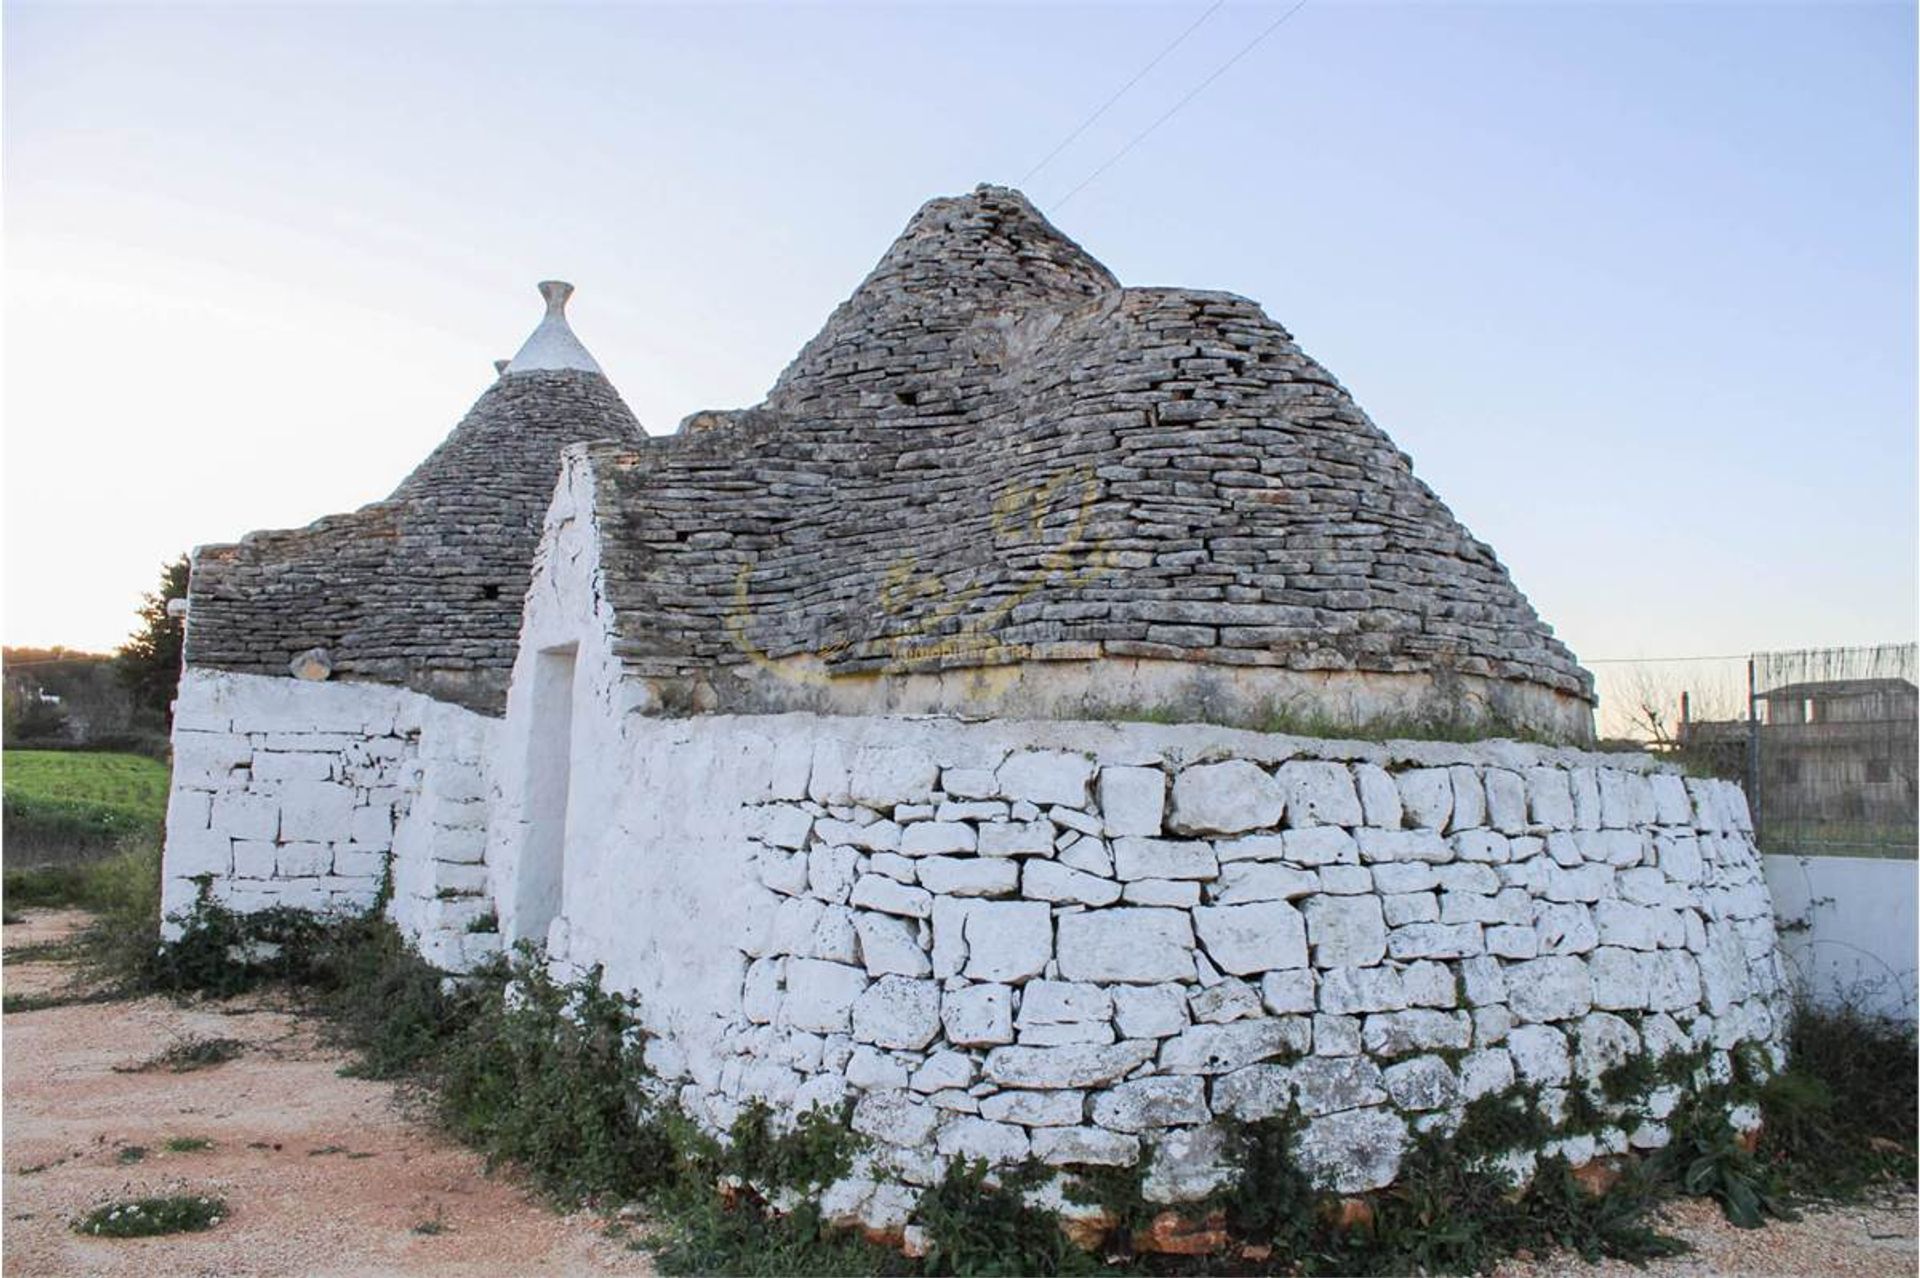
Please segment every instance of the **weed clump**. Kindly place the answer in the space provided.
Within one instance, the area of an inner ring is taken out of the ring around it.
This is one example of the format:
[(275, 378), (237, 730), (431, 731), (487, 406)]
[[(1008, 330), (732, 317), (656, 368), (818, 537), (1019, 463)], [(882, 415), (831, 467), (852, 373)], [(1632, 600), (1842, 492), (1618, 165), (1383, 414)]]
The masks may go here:
[(88, 1236), (118, 1238), (145, 1237), (186, 1232), (201, 1232), (220, 1224), (227, 1214), (227, 1206), (223, 1199), (202, 1195), (179, 1195), (112, 1202), (100, 1206), (73, 1222), (74, 1231)]

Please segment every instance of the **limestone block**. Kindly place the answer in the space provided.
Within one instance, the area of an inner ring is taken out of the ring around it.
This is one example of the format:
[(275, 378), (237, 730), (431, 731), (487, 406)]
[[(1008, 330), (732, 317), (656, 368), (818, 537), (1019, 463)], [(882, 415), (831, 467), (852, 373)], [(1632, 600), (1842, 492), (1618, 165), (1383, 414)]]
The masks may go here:
[(915, 860), (890, 852), (877, 852), (865, 858), (864, 868), (870, 872), (884, 876), (902, 884), (913, 885), (918, 881), (918, 868)]
[(1510, 1052), (1503, 1048), (1484, 1048), (1469, 1052), (1461, 1058), (1459, 1078), (1459, 1100), (1470, 1102), (1483, 1096), (1500, 1094), (1512, 1087), (1515, 1081), (1515, 1070)]
[(1599, 935), (1587, 906), (1572, 903), (1558, 904), (1545, 903), (1538, 906), (1535, 927), (1540, 953), (1552, 955), (1573, 955), (1587, 953), (1599, 944)]
[(1400, 970), (1387, 967), (1347, 967), (1324, 970), (1319, 976), (1319, 1006), (1321, 1011), (1336, 1015), (1401, 1010), (1407, 1006)]
[(1074, 1045), (1055, 1047), (1001, 1046), (989, 1051), (985, 1065), (985, 1078), (1004, 1087), (1058, 1089), (1102, 1086), (1123, 1077), (1154, 1057), (1158, 1043), (1125, 1041), (1109, 1045)]
[(902, 854), (911, 857), (935, 856), (957, 852), (971, 853), (975, 850), (976, 838), (973, 826), (959, 822), (939, 821), (924, 821), (903, 828), (899, 849)]
[(1435, 1056), (1421, 1056), (1392, 1065), (1383, 1071), (1384, 1085), (1393, 1104), (1403, 1111), (1414, 1112), (1437, 1110), (1455, 1104), (1460, 1098), (1460, 1082), (1443, 1058)]
[(1104, 823), (1104, 831), (1109, 836), (1157, 836), (1161, 833), (1167, 795), (1167, 778), (1158, 768), (1123, 766), (1108, 766), (1101, 769), (1098, 784), (1098, 800)]
[(323, 782), (332, 779), (338, 759), (336, 755), (314, 752), (261, 752), (254, 753), (251, 772), (256, 783)]
[(1117, 877), (1124, 881), (1150, 878), (1207, 880), (1215, 878), (1219, 872), (1218, 863), (1211, 845), (1205, 842), (1121, 837), (1112, 843)]
[(1398, 789), (1392, 775), (1376, 764), (1361, 763), (1354, 766), (1353, 772), (1366, 824), (1372, 827), (1397, 830), (1403, 826), (1403, 807)]
[(979, 1116), (989, 1122), (1015, 1124), (1027, 1127), (1071, 1127), (1079, 1124), (1085, 1119), (1085, 1093), (1074, 1090), (1024, 1091), (1017, 1090), (998, 1092), (980, 1099)]
[(860, 823), (836, 819), (820, 819), (815, 822), (812, 838), (819, 843), (831, 845), (843, 845), (867, 851), (896, 851), (903, 834), (902, 827), (890, 820), (878, 820)]
[(1051, 857), (1054, 851), (1054, 827), (1047, 820), (988, 823), (977, 828), (978, 854), (984, 857), (1021, 857), (1030, 856)]
[[(1447, 964), (1430, 961), (1420, 961), (1408, 965), (1402, 972), (1402, 986), (1408, 1005), (1418, 1007), (1453, 1008), (1458, 1000), (1455, 974)], [(1464, 960), (1464, 964), (1477, 960)]]
[(1287, 799), (1282, 785), (1258, 765), (1242, 760), (1227, 761), (1184, 768), (1175, 778), (1172, 789), (1172, 808), (1167, 827), (1179, 833), (1230, 834), (1278, 825)]
[(1130, 1166), (1137, 1162), (1140, 1152), (1140, 1143), (1137, 1137), (1110, 1132), (1096, 1127), (1038, 1128), (1031, 1133), (1031, 1151), (1034, 1157), (1049, 1165)]
[(1693, 808), (1682, 777), (1671, 773), (1657, 773), (1647, 778), (1654, 808), (1656, 823), (1667, 826), (1684, 826), (1693, 824)]
[(1454, 835), (1451, 841), (1457, 859), (1464, 862), (1491, 863), (1504, 863), (1510, 859), (1510, 843), (1506, 835), (1487, 829), (1473, 829)]
[(1179, 1078), (1149, 1077), (1123, 1083), (1095, 1095), (1092, 1108), (1094, 1121), (1102, 1127), (1121, 1132), (1136, 1133), (1179, 1125), (1208, 1122), (1213, 1116), (1207, 1102), (1205, 1081), (1198, 1077)]
[(1573, 1064), (1575, 1075), (1592, 1089), (1606, 1072), (1622, 1064), (1641, 1051), (1640, 1035), (1624, 1019), (1606, 1012), (1595, 1012), (1581, 1019), (1573, 1040), (1576, 1045)]
[(1274, 901), (1253, 904), (1195, 908), (1192, 912), (1193, 923), (1209, 958), (1224, 971), (1238, 976), (1307, 966), (1306, 929), (1299, 911), (1285, 902)]
[(1017, 1023), (1022, 1028), (1035, 1025), (1109, 1021), (1114, 1015), (1114, 999), (1109, 991), (1098, 985), (1050, 980), (1034, 980), (1022, 988)]
[(1481, 924), (1418, 923), (1392, 928), (1388, 934), (1388, 953), (1392, 958), (1406, 960), (1423, 958), (1444, 959), (1467, 957), (1484, 952)]
[[(1026, 898), (1053, 902), (1076, 903), (1097, 907), (1114, 904), (1122, 896), (1119, 883), (1051, 861), (1031, 860), (1025, 863), (1022, 879), (1022, 893)], [(990, 863), (1004, 865), (1010, 870), (1018, 869), (1016, 863), (1007, 861)]]
[(1393, 862), (1373, 866), (1373, 882), (1377, 890), (1384, 894), (1426, 892), (1436, 887), (1439, 880), (1432, 865), (1420, 862)]
[(987, 1046), (1010, 1043), (1013, 1039), (1012, 991), (1006, 985), (984, 984), (947, 992), (942, 1000), (941, 1017), (948, 1041), (958, 1046)]
[(899, 1090), (907, 1088), (909, 1083), (909, 1072), (897, 1057), (868, 1045), (860, 1045), (853, 1048), (845, 1071), (847, 1084), (859, 1090)]
[(1482, 1047), (1504, 1042), (1514, 1022), (1510, 1011), (1505, 1005), (1489, 1005), (1476, 1008), (1472, 1011), (1473, 1027), (1473, 1042), (1475, 1046)]
[(1303, 1171), (1320, 1186), (1342, 1194), (1358, 1193), (1390, 1185), (1398, 1170), (1408, 1139), (1405, 1121), (1384, 1108), (1350, 1109), (1312, 1119), (1297, 1140), (1294, 1158)]
[(1262, 1002), (1259, 994), (1251, 985), (1232, 977), (1225, 977), (1220, 982), (1193, 993), (1189, 998), (1190, 1012), (1196, 1022), (1222, 1024), (1262, 1014)]
[(385, 852), (391, 848), (393, 831), (392, 809), (384, 805), (365, 805), (354, 808), (350, 819), (348, 837), (351, 842), (370, 851)]
[(1438, 832), (1427, 829), (1396, 831), (1362, 829), (1354, 833), (1361, 859), (1368, 863), (1413, 861), (1433, 863), (1451, 862), (1455, 855), (1452, 847)]
[(855, 913), (843, 906), (825, 905), (814, 920), (803, 950), (797, 951), (808, 957), (849, 964), (860, 962), (859, 943), (854, 924)]
[(1036, 1025), (1018, 1029), (1018, 1042), (1023, 1045), (1052, 1046), (1075, 1044), (1105, 1044), (1115, 1042), (1116, 1035), (1111, 1025), (1104, 1022), (1081, 1022), (1073, 1023)]
[(1516, 1018), (1524, 1023), (1563, 1020), (1585, 1015), (1592, 1006), (1592, 982), (1586, 964), (1576, 957), (1544, 957), (1514, 964), (1508, 969), (1509, 1005)]
[(973, 980), (998, 982), (1019, 981), (1041, 974), (1053, 956), (1053, 930), (1050, 908), (1043, 902), (981, 900), (970, 903), (964, 924), (967, 952), (964, 974)]
[(1194, 880), (1141, 879), (1125, 884), (1121, 898), (1128, 905), (1169, 907), (1185, 910), (1200, 903), (1201, 897), (1201, 884)]
[[(182, 879), (202, 875), (211, 875), (220, 880), (235, 874), (234, 843), (225, 832), (217, 830), (194, 830), (171, 834), (166, 841), (165, 861), (168, 874)], [(265, 850), (264, 864), (270, 874), (273, 862), (272, 843), (248, 841)]]
[(998, 796), (1014, 800), (1022, 800), (1039, 805), (1057, 804), (1073, 808), (1083, 808), (1087, 805), (1093, 770), (1093, 763), (1083, 755), (1059, 751), (1029, 750), (1014, 753), (1001, 765), (996, 774)]
[(862, 911), (853, 915), (852, 922), (859, 939), (859, 952), (867, 973), (873, 976), (925, 977), (931, 970), (930, 960), (920, 944), (915, 926), (904, 919)]
[[(1300, 866), (1355, 865), (1362, 858), (1353, 834), (1336, 826), (1317, 826), (1303, 829), (1286, 830), (1281, 836), (1281, 858)], [(1250, 836), (1237, 842), (1247, 844), (1260, 837), (1270, 838), (1274, 836)]]
[(1215, 904), (1235, 904), (1271, 900), (1293, 900), (1317, 892), (1320, 888), (1320, 873), (1273, 862), (1242, 861), (1221, 865), (1218, 879), (1210, 888), (1209, 897)]
[(1352, 828), (1364, 825), (1364, 817), (1352, 774), (1344, 764), (1320, 761), (1294, 760), (1281, 765), (1276, 775), (1284, 791), (1287, 823), (1294, 827), (1329, 825)]
[(1508, 959), (1529, 959), (1539, 955), (1539, 936), (1532, 926), (1502, 925), (1487, 928), (1485, 934), (1485, 947), (1489, 954)]
[(341, 840), (349, 835), (355, 799), (352, 787), (321, 780), (303, 780), (286, 783), (281, 792), (280, 838), (291, 840), (310, 840), (322, 842)]
[(1292, 1066), (1289, 1075), (1301, 1114), (1308, 1117), (1383, 1103), (1387, 1098), (1380, 1067), (1363, 1057), (1315, 1056)]
[(1613, 879), (1613, 869), (1603, 864), (1587, 863), (1575, 868), (1567, 868), (1556, 865), (1547, 867), (1541, 894), (1550, 901), (1567, 902), (1597, 902), (1607, 895)]
[(332, 858), (331, 848), (327, 844), (311, 842), (290, 842), (279, 845), (275, 857), (275, 875), (280, 878), (311, 877), (328, 874), (331, 870)]
[(742, 1011), (749, 1021), (758, 1024), (770, 1024), (775, 1020), (779, 1007), (786, 962), (785, 958), (762, 958), (749, 963), (746, 970), (742, 999)]
[[(918, 878), (921, 885), (939, 895), (964, 896), (991, 896), (1008, 895), (1018, 890), (1021, 875), (1020, 864), (1011, 860), (949, 857), (933, 857), (917, 863)], [(1029, 862), (1029, 878), (1034, 867), (1054, 868), (1051, 862)]]
[(1166, 981), (1195, 979), (1192, 926), (1186, 914), (1172, 909), (1122, 908), (1063, 915), (1059, 921), (1058, 959), (1060, 974), (1064, 979), (1151, 984)]
[(868, 746), (856, 751), (849, 774), (848, 792), (854, 801), (878, 808), (903, 803), (925, 802), (934, 789), (939, 770), (933, 758), (918, 748), (900, 746)]
[(874, 1139), (909, 1148), (919, 1147), (932, 1139), (939, 1120), (939, 1112), (905, 1091), (895, 1089), (869, 1090), (855, 1103), (850, 1124), (855, 1131)]
[[(937, 1093), (948, 1090), (966, 1088), (974, 1082), (975, 1070), (973, 1059), (964, 1053), (949, 1050), (934, 1053), (911, 1076), (910, 1089), (920, 1093)], [(939, 1100), (936, 1094), (932, 1101), (938, 1106)]]
[(1566, 771), (1551, 767), (1537, 767), (1526, 770), (1524, 777), (1528, 807), (1533, 823), (1557, 830), (1570, 829), (1574, 823), (1574, 809), (1571, 785)]
[(1496, 893), (1501, 889), (1502, 881), (1499, 875), (1492, 867), (1482, 864), (1450, 864), (1435, 867), (1434, 872), (1437, 883), (1443, 889), (1452, 893), (1476, 893), (1490, 895)]
[[(481, 828), (451, 829), (433, 828), (429, 833), (430, 854), (437, 860), (476, 863), (483, 861), (486, 848), (486, 831)], [(290, 832), (283, 812), (282, 836), (287, 837)]]
[[(859, 854), (854, 848), (842, 846), (817, 846), (803, 856), (794, 853), (790, 860), (801, 865), (805, 873), (805, 889), (821, 899), (832, 903), (846, 903), (853, 885), (859, 863)], [(769, 887), (792, 894), (798, 894), (773, 882), (767, 882)]]
[(1648, 1005), (1650, 956), (1619, 947), (1603, 947), (1594, 951), (1588, 960), (1592, 982), (1594, 1007), (1615, 1010), (1644, 1010)]
[(212, 828), (231, 838), (243, 839), (276, 840), (279, 834), (279, 803), (274, 797), (246, 791), (226, 790), (213, 793), (210, 805), (210, 823)]
[(1366, 1017), (1363, 1028), (1363, 1039), (1366, 1051), (1375, 1057), (1395, 1057), (1418, 1051), (1462, 1050), (1472, 1045), (1472, 1020), (1465, 1012), (1451, 1012), (1428, 1009), (1411, 1009), (1406, 1011), (1378, 1013)]
[(1315, 1056), (1357, 1056), (1362, 1050), (1362, 1024), (1358, 1017), (1322, 1015), (1313, 1017), (1313, 1044)]
[(1419, 768), (1401, 772), (1395, 777), (1403, 810), (1403, 824), (1408, 827), (1438, 831), (1445, 828), (1452, 811), (1453, 798), (1451, 778), (1445, 768)]
[[(802, 894), (807, 890), (809, 877), (809, 856), (763, 847), (755, 853), (753, 863), (756, 876), (764, 886), (783, 895), (793, 896)], [(842, 849), (847, 855), (850, 863), (858, 856), (850, 849)]]
[(1662, 929), (1664, 912), (1656, 908), (1636, 905), (1620, 900), (1602, 900), (1593, 906), (1592, 915), (1599, 939), (1604, 944), (1638, 950), (1652, 950), (1658, 948)]
[(853, 1005), (867, 986), (866, 974), (861, 969), (846, 965), (809, 959), (791, 959), (787, 968), (787, 991), (782, 1010), (785, 1023), (795, 1028), (826, 1033), (848, 1031)]
[(940, 1031), (941, 990), (936, 982), (889, 974), (874, 982), (856, 999), (851, 1010), (852, 1033), (855, 1040), (889, 1048), (915, 1050), (925, 1047)]
[(1700, 883), (1704, 876), (1704, 864), (1699, 849), (1699, 840), (1689, 837), (1663, 837), (1656, 840), (1656, 851), (1659, 869), (1674, 882), (1688, 885)]
[(1241, 1021), (1223, 1025), (1193, 1025), (1161, 1043), (1158, 1066), (1163, 1073), (1179, 1075), (1226, 1073), (1283, 1054), (1302, 1055), (1310, 1048), (1311, 1025), (1304, 1017), (1285, 1017)]
[(1112, 989), (1115, 1022), (1121, 1035), (1130, 1039), (1160, 1038), (1179, 1033), (1188, 1025), (1187, 997), (1183, 986), (1172, 984), (1140, 986), (1117, 986)]
[(997, 784), (994, 771), (990, 769), (972, 768), (946, 768), (941, 775), (941, 789), (951, 797), (966, 799), (991, 799), (995, 797)]
[(1006, 821), (1009, 816), (1009, 805), (1001, 800), (973, 800), (969, 801), (948, 799), (939, 804), (933, 818), (942, 822), (977, 822)]
[(1318, 968), (1367, 967), (1379, 962), (1386, 954), (1388, 935), (1378, 896), (1339, 897), (1320, 895), (1307, 900), (1304, 909), (1308, 938), (1311, 944), (1314, 966)]
[(1647, 1007), (1662, 1011), (1676, 1011), (1693, 1007), (1701, 1001), (1701, 984), (1698, 963), (1692, 954), (1679, 950), (1662, 950), (1650, 956), (1647, 987)]
[(1446, 830), (1450, 833), (1483, 825), (1486, 820), (1486, 797), (1479, 773), (1471, 766), (1454, 766), (1448, 769), (1452, 792), (1452, 810)]
[(1316, 981), (1314, 973), (1306, 968), (1268, 973), (1262, 977), (1260, 995), (1261, 1003), (1267, 1011), (1277, 1015), (1310, 1014), (1316, 1009)]
[(1056, 805), (1047, 809), (1047, 817), (1055, 825), (1062, 828), (1062, 832), (1056, 839), (1056, 847), (1063, 846), (1073, 833), (1099, 838), (1105, 831), (1101, 818), (1075, 808)]
[(1510, 835), (1523, 833), (1528, 825), (1527, 812), (1528, 800), (1526, 783), (1518, 773), (1499, 768), (1489, 768), (1482, 776), (1486, 805), (1488, 824), (1500, 832)]
[(930, 893), (922, 889), (901, 884), (883, 876), (868, 874), (857, 879), (848, 902), (857, 909), (877, 910), (886, 913), (915, 918), (927, 918), (931, 916), (933, 899)]
[(1387, 894), (1380, 897), (1384, 919), (1390, 928), (1412, 923), (1440, 921), (1440, 907), (1438, 895), (1430, 891), (1399, 894)]
[(1141, 1184), (1142, 1195), (1148, 1202), (1163, 1203), (1193, 1202), (1206, 1198), (1230, 1182), (1234, 1173), (1224, 1136), (1216, 1123), (1198, 1127), (1169, 1130), (1155, 1148), (1151, 1162)]
[(801, 807), (785, 804), (773, 804), (754, 809), (751, 826), (753, 834), (772, 846), (795, 850), (806, 848), (814, 817)]
[(1571, 1079), (1571, 1059), (1566, 1037), (1561, 1031), (1545, 1025), (1522, 1025), (1514, 1027), (1506, 1039), (1506, 1048), (1510, 1055), (1516, 1073), (1521, 1081), (1546, 1086), (1563, 1086)]
[(1058, 852), (1058, 861), (1065, 866), (1100, 877), (1112, 877), (1114, 868), (1110, 851), (1103, 839), (1081, 838)]

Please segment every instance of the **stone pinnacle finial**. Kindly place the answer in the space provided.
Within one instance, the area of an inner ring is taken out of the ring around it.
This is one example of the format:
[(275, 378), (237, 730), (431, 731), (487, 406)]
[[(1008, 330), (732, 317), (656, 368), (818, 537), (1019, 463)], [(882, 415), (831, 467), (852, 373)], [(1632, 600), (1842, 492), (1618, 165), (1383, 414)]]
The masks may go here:
[(571, 330), (565, 314), (565, 307), (574, 290), (573, 285), (564, 281), (548, 280), (539, 282), (538, 288), (546, 304), (546, 310), (541, 322), (502, 372), (502, 376), (533, 371), (574, 370), (598, 373), (602, 370)]

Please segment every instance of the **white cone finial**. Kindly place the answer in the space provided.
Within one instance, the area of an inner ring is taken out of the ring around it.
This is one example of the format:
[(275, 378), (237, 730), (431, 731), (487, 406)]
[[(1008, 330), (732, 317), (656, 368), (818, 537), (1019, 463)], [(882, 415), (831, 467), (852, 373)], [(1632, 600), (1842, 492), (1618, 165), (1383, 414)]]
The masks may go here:
[(505, 369), (502, 376), (532, 371), (573, 370), (601, 373), (600, 367), (573, 333), (565, 315), (565, 305), (575, 289), (570, 283), (550, 280), (540, 282), (538, 288), (546, 304), (546, 312), (540, 323)]

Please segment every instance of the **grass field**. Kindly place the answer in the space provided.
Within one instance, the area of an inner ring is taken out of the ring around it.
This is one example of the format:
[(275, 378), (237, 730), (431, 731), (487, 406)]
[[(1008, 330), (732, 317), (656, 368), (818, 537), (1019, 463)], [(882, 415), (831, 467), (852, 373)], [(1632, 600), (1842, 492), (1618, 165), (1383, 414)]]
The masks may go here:
[(169, 773), (165, 765), (141, 755), (74, 751), (7, 750), (0, 757), (4, 783), (4, 828), (7, 861), (12, 865), (83, 859), (108, 851), (128, 837), (155, 833), (164, 821)]

